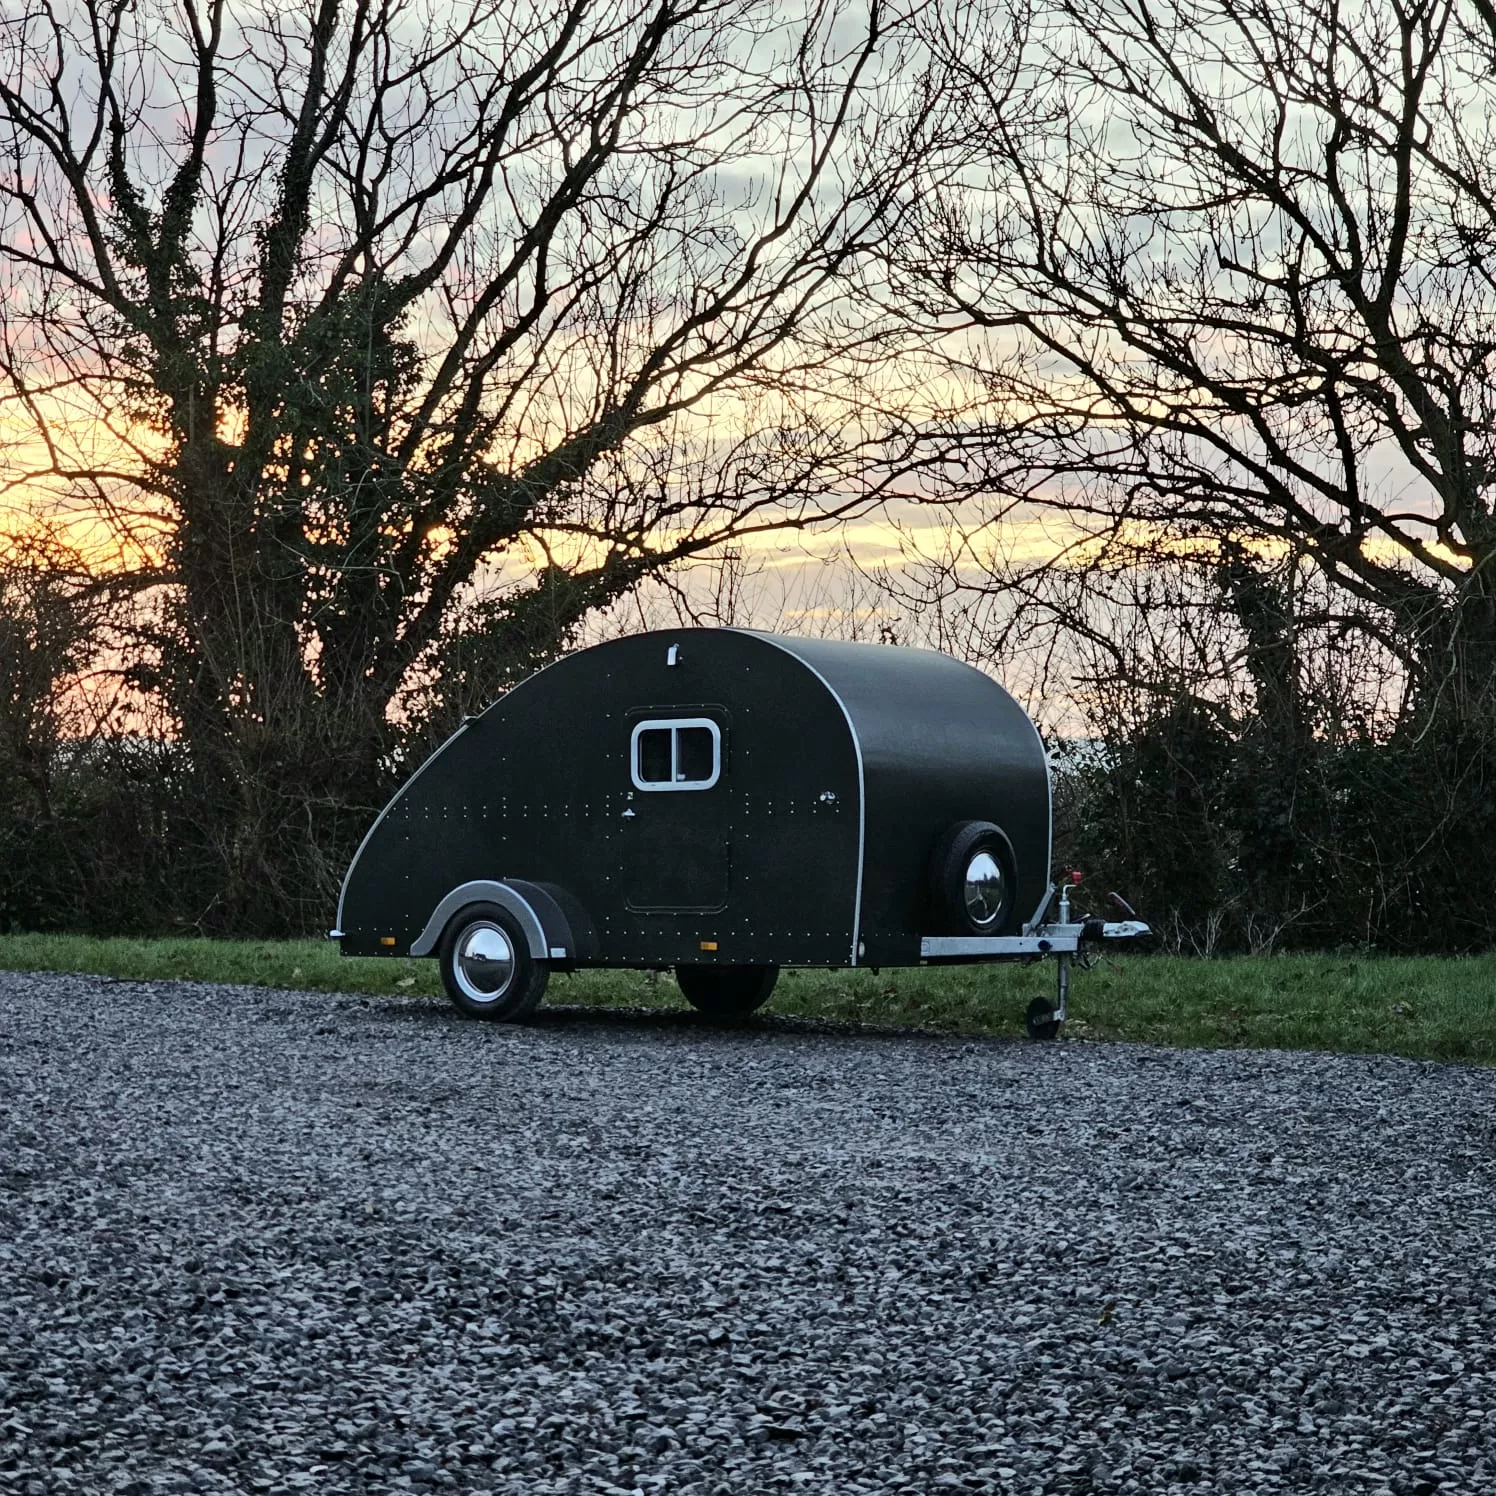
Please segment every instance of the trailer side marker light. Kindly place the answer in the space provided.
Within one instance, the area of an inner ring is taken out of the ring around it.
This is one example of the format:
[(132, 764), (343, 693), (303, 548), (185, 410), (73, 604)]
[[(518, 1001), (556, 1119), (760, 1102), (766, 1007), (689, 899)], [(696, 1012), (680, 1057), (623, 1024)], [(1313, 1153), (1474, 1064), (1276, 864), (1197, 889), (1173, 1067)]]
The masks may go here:
[(379, 938), (379, 943), (381, 947), (394, 947), (396, 944), (396, 938), (392, 936), (385, 936)]
[(718, 948), (718, 942), (714, 941), (701, 941), (699, 947), (700, 951), (705, 952), (717, 952)]

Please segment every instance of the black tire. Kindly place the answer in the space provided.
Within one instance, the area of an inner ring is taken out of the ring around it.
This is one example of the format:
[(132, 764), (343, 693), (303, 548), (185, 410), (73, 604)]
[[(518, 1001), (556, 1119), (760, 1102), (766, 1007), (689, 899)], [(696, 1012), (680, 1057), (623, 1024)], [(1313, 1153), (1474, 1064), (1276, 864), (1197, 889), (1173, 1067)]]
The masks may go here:
[(779, 974), (779, 966), (733, 965), (680, 965), (675, 968), (676, 979), (682, 993), (696, 1010), (709, 1017), (720, 1020), (745, 1018), (762, 1006), (772, 993)]
[(1040, 997), (1031, 1000), (1026, 1013), (1026, 1026), (1028, 1035), (1031, 1040), (1043, 1042), (1055, 1039), (1059, 1030), (1059, 1025), (1054, 1018), (1054, 1003), (1050, 998)]
[[(930, 863), (931, 904), (937, 933), (952, 935), (1000, 935), (1010, 933), (1016, 902), (1016, 866), (1012, 846), (1004, 832), (995, 824), (983, 821), (965, 821), (948, 828), (936, 845)], [(966, 894), (967, 868), (984, 852), (1000, 872), (1000, 892), (995, 913), (969, 907)]]
[[(460, 910), (449, 922), (439, 944), (438, 953), (444, 987), (453, 1004), (465, 1017), (500, 1022), (521, 1022), (532, 1016), (546, 991), (550, 963), (532, 958), (527, 939), (517, 920), (507, 910), (493, 903), (475, 903)], [(488, 935), (489, 954), (497, 959), (485, 963), (473, 943)], [(501, 971), (506, 946), (508, 973)], [(492, 993), (485, 993), (486, 986), (492, 983)]]

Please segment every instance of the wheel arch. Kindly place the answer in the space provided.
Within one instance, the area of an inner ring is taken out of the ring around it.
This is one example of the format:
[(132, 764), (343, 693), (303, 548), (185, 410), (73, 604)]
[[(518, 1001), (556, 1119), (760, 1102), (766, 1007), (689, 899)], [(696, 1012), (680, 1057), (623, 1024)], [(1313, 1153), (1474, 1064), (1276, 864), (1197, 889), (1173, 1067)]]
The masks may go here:
[(568, 963), (591, 956), (596, 939), (585, 913), (561, 890), (521, 879), (470, 880), (452, 889), (439, 901), (408, 953), (416, 957), (433, 955), (449, 922), (462, 908), (475, 903), (494, 903), (514, 916), (523, 931), (530, 956), (537, 961)]

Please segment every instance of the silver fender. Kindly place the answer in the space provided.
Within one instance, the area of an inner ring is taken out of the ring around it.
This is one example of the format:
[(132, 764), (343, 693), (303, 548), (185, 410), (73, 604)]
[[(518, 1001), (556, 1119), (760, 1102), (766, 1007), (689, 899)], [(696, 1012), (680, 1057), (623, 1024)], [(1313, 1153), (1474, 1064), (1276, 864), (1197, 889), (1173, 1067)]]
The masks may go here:
[(409, 955), (417, 957), (433, 954), (449, 921), (463, 907), (478, 902), (495, 903), (515, 917), (526, 937), (531, 957), (537, 960), (564, 959), (572, 954), (566, 945), (554, 946), (549, 944), (540, 916), (530, 901), (504, 881), (474, 880), (456, 887), (439, 902), (419, 936), (411, 945)]

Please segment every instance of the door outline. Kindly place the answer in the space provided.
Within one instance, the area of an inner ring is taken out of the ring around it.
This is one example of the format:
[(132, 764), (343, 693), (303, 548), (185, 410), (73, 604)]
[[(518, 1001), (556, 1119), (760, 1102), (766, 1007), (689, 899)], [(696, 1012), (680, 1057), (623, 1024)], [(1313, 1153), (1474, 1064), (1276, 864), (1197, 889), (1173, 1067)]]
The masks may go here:
[[(729, 907), (732, 881), (731, 725), (727, 707), (714, 703), (640, 707), (626, 714), (630, 727), (625, 770), (628, 776), (627, 808), (617, 823), (623, 875), (624, 906), (630, 913), (654, 915), (717, 914)], [(636, 755), (639, 733), (650, 728), (708, 727), (713, 735), (715, 773), (710, 782), (638, 784)]]

